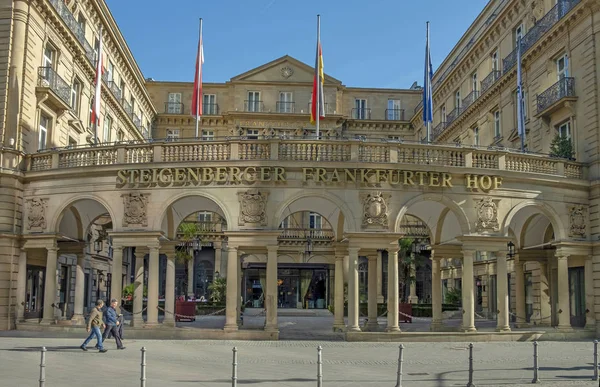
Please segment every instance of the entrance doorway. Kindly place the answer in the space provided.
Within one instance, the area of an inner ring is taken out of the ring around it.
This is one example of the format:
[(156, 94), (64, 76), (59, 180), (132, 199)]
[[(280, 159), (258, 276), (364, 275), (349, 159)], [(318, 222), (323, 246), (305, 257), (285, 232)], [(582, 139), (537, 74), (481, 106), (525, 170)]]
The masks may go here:
[(45, 281), (45, 267), (31, 266), (27, 265), (26, 303), (25, 306), (24, 317), (27, 319), (42, 318), (43, 306)]
[(584, 327), (586, 322), (585, 303), (585, 290), (584, 267), (575, 267), (569, 269), (569, 285), (570, 307), (570, 321), (572, 327)]

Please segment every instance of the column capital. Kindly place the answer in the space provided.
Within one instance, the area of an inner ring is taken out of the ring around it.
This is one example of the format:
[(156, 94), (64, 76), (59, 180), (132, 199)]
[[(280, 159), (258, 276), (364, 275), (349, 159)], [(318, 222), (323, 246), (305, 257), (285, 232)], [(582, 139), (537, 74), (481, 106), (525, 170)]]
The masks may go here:
[(228, 244), (227, 249), (228, 252), (232, 252), (237, 251), (239, 247), (234, 245)]
[(213, 248), (216, 249), (221, 249), (223, 246), (223, 242), (219, 241), (215, 241), (214, 243), (213, 241)]
[(148, 248), (150, 253), (154, 252), (156, 251), (157, 253), (160, 249), (160, 245), (149, 245)]
[(336, 253), (335, 256), (335, 261), (343, 261), (345, 257), (345, 255), (339, 254)]
[(52, 247), (46, 247), (46, 250), (49, 252), (57, 253), (59, 250), (59, 248), (55, 246), (50, 246)]
[(268, 252), (276, 252), (278, 251), (278, 247), (280, 246), (277, 245), (268, 245), (270, 246), (266, 246)]
[(390, 247), (392, 248), (387, 248), (388, 253), (391, 254), (398, 254), (400, 250), (400, 248), (398, 247)]
[(373, 261), (377, 261), (378, 256), (376, 255), (371, 255), (367, 256), (367, 258), (369, 262)]
[(462, 252), (463, 256), (469, 256), (473, 257), (476, 253), (476, 251), (471, 249), (463, 249)]
[(360, 248), (358, 247), (348, 247), (348, 254), (358, 254), (360, 250)]
[(554, 256), (556, 256), (557, 260), (568, 260), (569, 257), (570, 256), (564, 253), (558, 253)]

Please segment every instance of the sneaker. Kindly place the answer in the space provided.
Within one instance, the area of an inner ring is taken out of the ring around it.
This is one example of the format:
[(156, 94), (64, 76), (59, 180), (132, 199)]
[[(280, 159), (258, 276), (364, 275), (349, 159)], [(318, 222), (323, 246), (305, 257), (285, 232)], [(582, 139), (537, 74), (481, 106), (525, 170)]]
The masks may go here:
[(83, 345), (80, 346), (80, 347), (83, 351), (87, 351), (87, 348)]
[(98, 350), (100, 351), (98, 352), (103, 353), (107, 352), (107, 350), (103, 348), (103, 349)]
[(127, 347), (122, 346), (124, 347), (119, 347), (116, 349), (123, 350)]
[(95, 348), (98, 349), (99, 349), (99, 347), (96, 343)]

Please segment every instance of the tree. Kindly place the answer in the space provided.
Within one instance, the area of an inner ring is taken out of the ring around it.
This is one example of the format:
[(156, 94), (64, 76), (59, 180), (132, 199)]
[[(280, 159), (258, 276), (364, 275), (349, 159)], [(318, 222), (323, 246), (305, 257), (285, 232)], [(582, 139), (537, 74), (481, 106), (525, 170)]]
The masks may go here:
[(419, 254), (413, 254), (412, 251), (413, 245), (417, 241), (413, 238), (403, 238), (399, 240), (399, 279), (400, 283), (399, 290), (399, 299), (404, 302), (408, 302), (408, 295), (405, 291), (406, 286), (416, 282), (416, 271), (423, 263), (423, 256)]
[(208, 291), (209, 289), (211, 295), (211, 299), (214, 304), (223, 304), (226, 298), (226, 292), (227, 282), (225, 277), (218, 277), (214, 278), (213, 282), (208, 286)]
[(570, 138), (557, 134), (554, 138), (551, 144), (550, 149), (550, 155), (555, 157), (559, 157), (567, 159), (573, 159), (574, 153), (573, 145)]
[(193, 249), (194, 247), (192, 242), (197, 241), (201, 244), (202, 240), (200, 236), (201, 230), (195, 222), (182, 222), (179, 226), (177, 231), (180, 241), (184, 243), (184, 247), (176, 252), (176, 262), (184, 264), (185, 270), (184, 291), (187, 291), (188, 286), (187, 282), (189, 277), (188, 266), (188, 262), (194, 259)]

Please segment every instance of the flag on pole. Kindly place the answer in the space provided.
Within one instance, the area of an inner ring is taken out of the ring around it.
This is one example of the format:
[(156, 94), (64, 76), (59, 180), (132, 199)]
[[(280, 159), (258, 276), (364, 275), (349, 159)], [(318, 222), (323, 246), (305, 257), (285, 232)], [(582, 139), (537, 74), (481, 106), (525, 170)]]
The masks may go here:
[(432, 85), (432, 81), (433, 73), (430, 53), (429, 30), (429, 22), (427, 22), (426, 50), (425, 59), (424, 83), (423, 94), (423, 121), (427, 129), (426, 138), (427, 142), (431, 142), (431, 133), (430, 132), (433, 119)]
[(517, 43), (517, 116), (518, 120), (517, 124), (518, 134), (521, 140), (521, 151), (525, 151), (525, 135), (524, 112), (524, 98), (522, 81), (521, 46), (521, 37), (519, 37)]
[(198, 120), (202, 114), (202, 105), (201, 101), (202, 91), (202, 66), (204, 62), (203, 44), (202, 35), (202, 19), (200, 19), (200, 30), (198, 48), (195, 72), (194, 90), (191, 109), (192, 115), (196, 117), (196, 120)]
[[(322, 49), (319, 30), (320, 22), (319, 15), (318, 17), (318, 22), (317, 45), (316, 53), (315, 72), (313, 86), (312, 97), (311, 116), (310, 120), (311, 124), (318, 123), (319, 119), (325, 117), (323, 100), (324, 102), (324, 92), (323, 88), (324, 84), (324, 75), (323, 64)], [(318, 117), (316, 116), (318, 111)]]
[[(95, 90), (93, 99), (93, 103), (91, 117), (91, 121), (95, 126), (96, 129), (99, 123), (101, 100), (101, 79), (103, 72), (103, 48), (102, 33), (102, 29), (100, 29), (99, 38), (99, 44), (97, 56), (96, 70), (95, 81)], [(96, 137), (97, 139), (97, 133), (95, 133)]]

